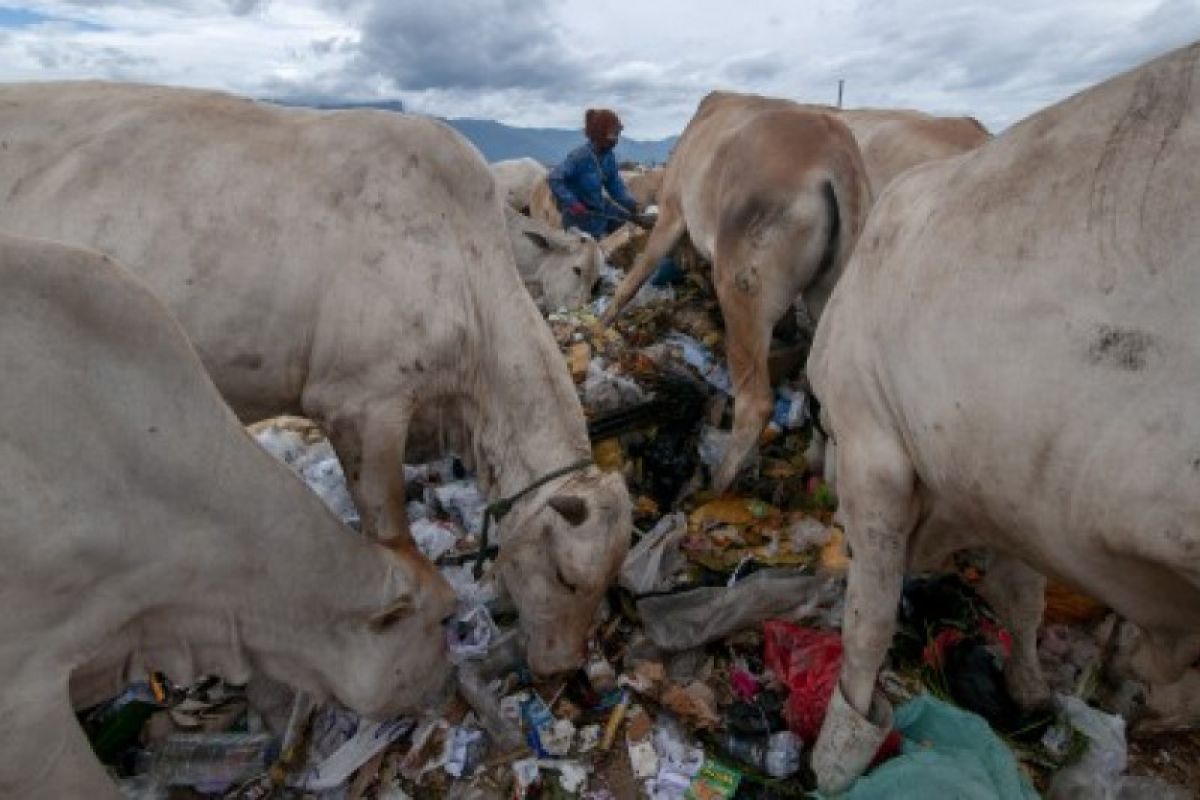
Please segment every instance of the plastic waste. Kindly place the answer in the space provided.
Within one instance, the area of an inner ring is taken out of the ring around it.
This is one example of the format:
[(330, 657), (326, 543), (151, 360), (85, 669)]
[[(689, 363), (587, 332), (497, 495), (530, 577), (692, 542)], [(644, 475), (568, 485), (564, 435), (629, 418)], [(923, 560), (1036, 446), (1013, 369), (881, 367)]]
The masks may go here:
[(341, 466), (329, 442), (323, 439), (311, 443), (298, 431), (272, 424), (258, 431), (255, 435), (256, 441), (273, 456), (290, 467), (322, 500), (330, 509), (349, 525), (358, 526), (359, 516), (348, 489)]
[(710, 386), (727, 395), (732, 395), (732, 384), (727, 370), (723, 364), (718, 361), (710, 349), (700, 342), (687, 334), (675, 332), (664, 338), (667, 343), (680, 348), (684, 361), (695, 369)]
[(168, 790), (155, 779), (147, 775), (139, 775), (116, 781), (117, 786), (124, 800), (168, 800)]
[(586, 665), (585, 670), (590, 684), (596, 693), (602, 696), (616, 688), (617, 682), (617, 675), (611, 664), (598, 651), (592, 653)]
[(651, 739), (643, 739), (638, 741), (627, 741), (627, 747), (629, 760), (634, 777), (641, 781), (653, 778), (659, 773), (659, 759)]
[(808, 404), (805, 392), (786, 386), (782, 386), (776, 389), (774, 405), (771, 418), (768, 423), (767, 430), (772, 435), (801, 428), (808, 421)]
[(458, 662), (470, 659), (480, 659), (488, 654), (490, 645), (494, 638), (499, 635), (499, 631), (486, 607), (479, 605), (460, 612), (447, 627), (447, 641), (453, 661)]
[(148, 719), (162, 708), (146, 682), (137, 682), (129, 686), (117, 697), (94, 710), (86, 718), (85, 725), (93, 751), (102, 763), (112, 763), (122, 751), (137, 744), (139, 734)]
[(813, 743), (819, 734), (834, 687), (839, 677), (843, 652), (842, 642), (839, 633), (808, 628), (778, 620), (764, 622), (764, 663), (790, 691), (784, 713), (790, 729), (808, 743)]
[(1089, 706), (1076, 696), (1059, 695), (1057, 699), (1064, 714), (1071, 725), (1087, 737), (1090, 745), (1078, 762), (1059, 771), (1051, 783), (1049, 794), (1050, 798), (1072, 798), (1077, 797), (1116, 798), (1118, 778), (1125, 771), (1128, 761), (1124, 719), (1117, 715), (1111, 715)]
[(686, 800), (727, 800), (735, 795), (743, 777), (739, 771), (713, 760), (706, 760), (700, 771), (693, 780), (684, 796)]
[(479, 673), (479, 668), (473, 664), (462, 664), (457, 669), (459, 693), (475, 712), (481, 724), (500, 753), (505, 754), (518, 750), (523, 746), (521, 734), (502, 714), (500, 702), (489, 688)]
[(403, 718), (382, 722), (365, 720), (348, 711), (326, 706), (318, 716), (313, 729), (309, 764), (287, 780), (290, 786), (311, 791), (321, 791), (335, 788), (347, 781), (356, 770), (388, 746), (410, 732), (414, 726), (413, 721)]
[(825, 619), (822, 610), (831, 607), (840, 596), (840, 581), (823, 576), (808, 575), (792, 570), (759, 570), (730, 587), (705, 587), (672, 594), (641, 598), (636, 605), (647, 635), (657, 647), (667, 651), (687, 650), (721, 638), (735, 631), (756, 625), (765, 619), (782, 616), (793, 618), (815, 617)]
[(435, 562), (443, 556), (454, 549), (459, 539), (459, 534), (450, 523), (418, 518), (410, 521), (410, 531), (419, 549), (426, 558)]
[(477, 539), (481, 536), (483, 513), (487, 505), (487, 500), (473, 481), (455, 481), (444, 485), (427, 487), (426, 492), (426, 503), (435, 507), (451, 517), (471, 535)]
[(1011, 751), (982, 718), (926, 695), (921, 695), (895, 710), (894, 722), (904, 738), (903, 754), (882, 764), (853, 784), (845, 796), (850, 800), (924, 800), (933, 797), (953, 797), (957, 800), (989, 800), (996, 798), (1035, 800), (1037, 793), (1019, 768)]
[(799, 737), (789, 731), (783, 731), (767, 736), (752, 737), (729, 733), (724, 734), (719, 741), (721, 749), (730, 756), (754, 767), (773, 777), (782, 778), (789, 777), (799, 771), (801, 764), (802, 743)]
[(601, 359), (593, 359), (589, 365), (582, 387), (582, 401), (592, 414), (610, 411), (647, 401), (647, 394), (634, 382), (622, 376), (608, 372), (603, 368)]
[(618, 576), (618, 584), (637, 595), (668, 590), (673, 586), (673, 578), (686, 564), (686, 558), (679, 549), (679, 544), (687, 532), (687, 519), (685, 514), (678, 512), (664, 516), (648, 533), (647, 532), (627, 554)]
[(152, 780), (168, 786), (191, 786), (202, 792), (219, 792), (232, 784), (252, 777), (266, 770), (276, 754), (275, 739), (268, 734), (220, 733), (184, 734), (169, 735), (159, 747), (147, 753), (139, 771), (148, 775)]
[(484, 737), (484, 733), (480, 730), (459, 726), (454, 731), (447, 743), (449, 753), (443, 768), (450, 776), (457, 778), (471, 775), (486, 753), (486, 743)]

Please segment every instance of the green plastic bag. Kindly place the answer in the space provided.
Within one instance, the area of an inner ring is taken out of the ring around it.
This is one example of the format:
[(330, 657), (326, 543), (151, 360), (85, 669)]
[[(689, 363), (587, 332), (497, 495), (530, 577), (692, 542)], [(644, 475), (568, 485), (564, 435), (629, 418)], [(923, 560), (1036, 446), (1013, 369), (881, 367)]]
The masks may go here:
[(927, 800), (931, 798), (952, 798), (956, 800), (1035, 799), (1039, 796), (1019, 768), (1012, 752), (981, 717), (923, 694), (902, 706), (895, 713), (895, 724), (905, 739), (902, 755), (886, 762), (856, 782), (845, 796), (851, 800)]

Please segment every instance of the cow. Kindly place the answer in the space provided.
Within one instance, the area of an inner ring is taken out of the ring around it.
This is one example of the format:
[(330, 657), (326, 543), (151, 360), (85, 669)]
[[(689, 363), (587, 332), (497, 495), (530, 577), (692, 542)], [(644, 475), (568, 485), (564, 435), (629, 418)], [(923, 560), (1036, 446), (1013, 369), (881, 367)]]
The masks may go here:
[(878, 198), (887, 185), (906, 170), (918, 164), (967, 152), (990, 140), (989, 132), (974, 117), (942, 117), (911, 110), (893, 109), (850, 109), (838, 112), (839, 117), (852, 131), (860, 149), (874, 196)]
[(622, 178), (630, 194), (637, 202), (639, 208), (644, 208), (657, 202), (665, 174), (665, 167), (654, 167), (652, 168), (626, 171), (622, 171)]
[(454, 610), (454, 592), (428, 562), (364, 538), (343, 525), (306, 486), (253, 442), (221, 398), (179, 325), (148, 289), (117, 263), (93, 251), (22, 237), (0, 236), (0, 495), (0, 595), (6, 612), (0, 617), (0, 704), (7, 722), (0, 738), (0, 797), (121, 797), (96, 760), (71, 711), (110, 696), (147, 668), (161, 669), (177, 682), (212, 673), (243, 683), (254, 670), (376, 718), (420, 708), (442, 686), (449, 665), (440, 621)]
[(768, 372), (768, 351), (774, 324), (788, 312), (801, 293), (811, 317), (817, 319), (863, 226), (872, 199), (860, 153), (851, 132), (835, 115), (781, 99), (715, 91), (704, 98), (682, 135), (667, 167), (659, 199), (659, 215), (646, 246), (617, 289), (602, 318), (609, 325), (686, 231), (699, 254), (713, 265), (713, 282), (726, 327), (726, 349), (735, 400), (733, 430), (727, 450), (712, 480), (717, 492), (727, 490), (747, 456), (752, 452), (773, 408), (773, 397)]
[(852, 553), (843, 629), (846, 660), (812, 761), (823, 791), (838, 792), (868, 763), (887, 726), (888, 708), (872, 689), (892, 636), (903, 575), (963, 546), (987, 547), (993, 556), (982, 591), (1015, 638), (1006, 681), (1016, 700), (1028, 708), (1049, 698), (1035, 650), (1046, 575), (1072, 585), (1108, 605), (1144, 632), (1129, 666), (1151, 684), (1172, 685), (1200, 655), (1200, 319), (1200, 242), (1193, 224), (1200, 191), (1200, 46), (1194, 43), (1032, 115), (976, 151), (915, 167), (895, 182), (881, 196), (820, 322), (807, 368), (837, 445), (839, 491)]
[(541, 180), (545, 180), (549, 170), (533, 158), (519, 158), (492, 162), (490, 167), (498, 188), (503, 194), (505, 203), (510, 207), (524, 214), (529, 214), (530, 201), (534, 186)]
[(562, 217), (553, 194), (550, 188), (548, 179), (542, 179), (535, 184), (531, 192), (528, 216), (558, 230), (562, 228)]
[(531, 295), (542, 311), (582, 306), (589, 302), (604, 261), (604, 256), (595, 240), (585, 233), (553, 229), (506, 206), (505, 220), (518, 271)]
[(408, 431), (451, 416), (468, 430), (463, 455), (476, 469), (490, 499), (518, 498), (495, 528), (501, 550), (495, 570), (516, 601), (533, 671), (545, 673), (576, 667), (595, 611), (627, 548), (632, 524), (628, 493), (621, 478), (592, 466), (584, 415), (564, 360), (516, 270), (495, 182), (479, 152), (451, 128), (430, 118), (374, 110), (330, 111), (285, 108), (209, 91), (98, 82), (66, 82), (1, 86), (0, 228), (89, 246), (120, 260), (141, 277), (179, 319), (220, 391), (244, 423), (291, 412), (314, 420), (328, 436), (342, 465), (366, 534), (413, 548), (406, 515), (402, 465)]

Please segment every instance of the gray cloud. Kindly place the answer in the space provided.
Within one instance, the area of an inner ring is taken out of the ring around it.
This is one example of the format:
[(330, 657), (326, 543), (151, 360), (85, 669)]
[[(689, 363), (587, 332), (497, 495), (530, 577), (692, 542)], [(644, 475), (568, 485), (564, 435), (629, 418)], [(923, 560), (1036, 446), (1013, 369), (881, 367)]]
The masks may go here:
[(226, 4), (232, 13), (241, 16), (257, 12), (265, 8), (272, 0), (225, 0)]
[(853, 104), (894, 103), (919, 106), (932, 111), (975, 111), (998, 129), (1046, 105), (1193, 39), (1200, 28), (1200, 5), (1188, 0), (1166, 0), (1130, 24), (1119, 15), (1090, 14), (1083, 3), (1044, 6), (1031, 2), (1026, 9), (1002, 9), (982, 3), (956, 5), (952, 10), (923, 16), (907, 4), (879, 3), (874, 0), (861, 4), (858, 11), (871, 16), (872, 28), (855, 52), (835, 63), (838, 73), (847, 77)]
[(121, 80), (135, 79), (146, 71), (152, 69), (156, 62), (152, 59), (136, 56), (111, 46), (89, 47), (76, 45), (62, 46), (46, 42), (28, 45), (27, 52), (44, 69), (51, 71), (63, 71), (92, 73), (97, 77)]
[(440, 0), (434, 4), (378, 1), (364, 18), (359, 57), (353, 68), (364, 74), (378, 74), (392, 81), (400, 90), (488, 90), (525, 89), (541, 90), (579, 80), (584, 66), (566, 46), (546, 0)]
[[(41, 25), (0, 39), (0, 76), (39, 77), (37, 71), (195, 83), (290, 99), (402, 99), (409, 108), (439, 115), (489, 117), (527, 126), (576, 126), (583, 107), (609, 104), (624, 116), (630, 136), (655, 136), (680, 131), (708, 90), (724, 88), (783, 96), (810, 102), (833, 102), (838, 78), (846, 78), (846, 104), (909, 107), (940, 113), (973, 113), (995, 131), (1042, 107), (1194, 38), (1200, 30), (1200, 4), (1193, 0), (1129, 0), (1099, 4), (1091, 0), (1005, 0), (866, 0), (796, 4), (790, 0), (762, 0), (745, 9), (676, 0), (650, 4), (615, 0), (602, 8), (587, 0), (245, 0), (46, 0), (29, 5), (59, 20), (80, 19), (108, 31), (105, 39), (77, 40)], [(192, 18), (205, 20), (222, 48), (198, 37), (178, 45)], [(130, 60), (125, 51), (155, 56), (148, 64)], [(236, 54), (236, 61), (212, 59), (213, 52)], [(36, 43), (37, 57), (18, 59)]]

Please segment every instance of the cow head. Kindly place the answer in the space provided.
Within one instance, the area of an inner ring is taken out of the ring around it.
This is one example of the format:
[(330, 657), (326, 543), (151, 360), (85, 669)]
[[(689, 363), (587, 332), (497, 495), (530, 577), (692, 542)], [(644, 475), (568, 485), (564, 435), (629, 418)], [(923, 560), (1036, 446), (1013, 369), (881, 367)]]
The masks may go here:
[(602, 472), (594, 467), (551, 485), (555, 488), (533, 496), (528, 502), (519, 503), (501, 525), (501, 554), (497, 563), (500, 579), (519, 611), (521, 630), (526, 640), (528, 663), (534, 672), (544, 675), (576, 668), (582, 663), (587, 636), (601, 599), (620, 567), (628, 547), (632, 524), (631, 502), (624, 482), (618, 474)]
[(545, 306), (550, 309), (578, 307), (590, 302), (603, 262), (603, 254), (594, 239), (588, 235), (574, 230), (563, 232), (526, 229), (521, 233), (537, 249), (540, 265), (537, 271), (537, 279), (541, 286)]
[(347, 707), (367, 717), (381, 719), (428, 707), (448, 685), (450, 667), (442, 622), (455, 611), (456, 597), (448, 583), (420, 554), (412, 544), (381, 544), (363, 541), (379, 561), (379, 569), (372, 570), (373, 576), (383, 576), (383, 590), (363, 585), (361, 596), (340, 598), (341, 611), (325, 620), (331, 629), (308, 642), (311, 655), (317, 655), (315, 673), (297, 676), (288, 673), (299, 668), (296, 659), (289, 659), (291, 663), (274, 665), (278, 677), (322, 696), (332, 696)]

